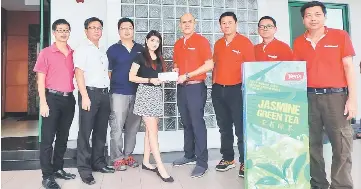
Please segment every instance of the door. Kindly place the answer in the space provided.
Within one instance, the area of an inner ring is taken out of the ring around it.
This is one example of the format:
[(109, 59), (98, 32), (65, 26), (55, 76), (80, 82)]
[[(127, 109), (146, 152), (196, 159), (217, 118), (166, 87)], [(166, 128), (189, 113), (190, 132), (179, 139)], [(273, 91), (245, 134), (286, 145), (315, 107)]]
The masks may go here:
[(0, 55), (1, 59), (1, 117), (4, 117), (5, 115), (5, 91), (6, 87), (5, 86), (6, 83), (5, 78), (6, 80), (5, 73), (6, 68), (5, 66), (6, 58), (5, 54), (6, 56), (6, 10), (3, 8), (1, 8), (1, 57)]
[[(324, 3), (326, 7), (327, 11), (326, 17), (326, 21), (325, 25), (328, 27), (332, 28), (341, 29), (346, 31), (349, 32), (348, 9), (348, 5), (346, 4)], [(294, 39), (303, 34), (306, 30), (304, 26), (302, 21), (302, 17), (300, 11), (301, 7), (307, 2), (293, 1), (295, 2), (289, 2), (289, 7), (290, 25), (291, 41), (291, 45), (293, 45), (293, 43)]]

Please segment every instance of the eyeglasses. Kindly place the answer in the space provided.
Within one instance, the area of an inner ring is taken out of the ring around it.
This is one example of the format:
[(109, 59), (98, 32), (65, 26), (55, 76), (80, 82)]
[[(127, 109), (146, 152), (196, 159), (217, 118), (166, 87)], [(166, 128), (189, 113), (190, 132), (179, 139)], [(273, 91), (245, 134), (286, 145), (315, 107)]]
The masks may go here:
[(271, 29), (275, 28), (275, 26), (271, 25), (259, 25), (258, 28), (262, 30)]
[(70, 30), (57, 30), (55, 31), (61, 34), (66, 33), (70, 33)]
[(133, 28), (120, 28), (120, 30), (126, 30), (131, 31), (135, 29)]
[(88, 29), (98, 31), (102, 31), (104, 29), (101, 27), (88, 27)]

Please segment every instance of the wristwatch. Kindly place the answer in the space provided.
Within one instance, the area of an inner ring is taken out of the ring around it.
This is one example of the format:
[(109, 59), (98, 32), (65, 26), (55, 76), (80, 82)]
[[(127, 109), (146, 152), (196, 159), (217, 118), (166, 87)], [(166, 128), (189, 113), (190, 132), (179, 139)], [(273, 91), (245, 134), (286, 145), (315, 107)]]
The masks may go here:
[(185, 73), (186, 79), (187, 80), (191, 79), (190, 78), (189, 73)]

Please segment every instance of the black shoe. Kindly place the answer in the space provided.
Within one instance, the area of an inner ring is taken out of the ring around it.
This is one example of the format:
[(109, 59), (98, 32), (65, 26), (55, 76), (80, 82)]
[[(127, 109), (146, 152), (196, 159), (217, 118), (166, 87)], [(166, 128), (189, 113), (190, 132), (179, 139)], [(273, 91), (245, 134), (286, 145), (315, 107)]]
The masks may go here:
[(156, 174), (165, 182), (174, 182), (174, 180), (171, 176), (167, 178), (162, 177), (161, 174), (160, 174), (158, 169), (156, 167)]
[(90, 176), (86, 178), (81, 178), (82, 182), (86, 183), (84, 184), (92, 185), (96, 183), (96, 182), (93, 176)]
[(224, 172), (236, 167), (234, 160), (230, 161), (225, 161), (227, 160), (222, 159), (216, 167), (216, 170), (222, 172)]
[(96, 172), (107, 173), (114, 173), (115, 171), (116, 170), (110, 167), (106, 166), (101, 169), (95, 170)]
[(238, 176), (241, 177), (245, 178), (244, 177), (244, 163), (241, 163), (239, 172)]
[(76, 177), (76, 175), (74, 174), (68, 173), (63, 170), (58, 170), (58, 171), (54, 173), (54, 175), (56, 178), (68, 180), (77, 178)]
[(149, 168), (143, 164), (142, 165), (142, 169), (154, 172), (157, 172), (157, 168), (152, 168), (154, 169)]
[(58, 185), (53, 177), (49, 177), (51, 178), (48, 178), (42, 181), (42, 186), (46, 189), (61, 189), (59, 185)]
[(357, 139), (361, 139), (361, 132), (357, 132), (359, 133), (356, 133), (356, 137)]

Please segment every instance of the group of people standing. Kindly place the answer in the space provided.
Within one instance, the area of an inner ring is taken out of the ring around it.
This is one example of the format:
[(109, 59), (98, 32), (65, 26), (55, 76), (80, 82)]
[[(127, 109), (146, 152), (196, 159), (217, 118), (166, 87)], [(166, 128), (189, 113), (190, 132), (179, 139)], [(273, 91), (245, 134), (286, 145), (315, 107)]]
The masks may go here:
[[(224, 12), (218, 20), (224, 37), (216, 41), (213, 54), (207, 38), (195, 32), (195, 18), (189, 13), (181, 16), (179, 26), (184, 36), (177, 40), (174, 46), (173, 64), (172, 71), (178, 72), (177, 89), (178, 107), (184, 129), (184, 156), (174, 161), (173, 166), (196, 164), (190, 177), (202, 177), (208, 169), (207, 130), (204, 119), (204, 108), (207, 96), (205, 81), (207, 72), (213, 70), (212, 100), (221, 137), (221, 149), (222, 159), (216, 167), (216, 171), (226, 171), (236, 167), (235, 154), (233, 148), (234, 136), (233, 125), (235, 129), (239, 154), (239, 176), (244, 177), (243, 101), (242, 92), (242, 63), (258, 61), (287, 61), (298, 60), (307, 62), (310, 141), (311, 183), (313, 189), (321, 189), (328, 188), (322, 152), (322, 131), (326, 131), (330, 139), (333, 149), (331, 189), (352, 188), (351, 169), (352, 130), (349, 120), (356, 115), (356, 94), (355, 73), (351, 58), (355, 55), (349, 36), (345, 31), (325, 27), (326, 8), (321, 2), (313, 1), (305, 4), (300, 10), (307, 31), (295, 40), (293, 50), (286, 44), (274, 38), (277, 28), (276, 21), (270, 16), (261, 17), (258, 24), (258, 31), (264, 42), (254, 46), (249, 39), (237, 32), (237, 16), (232, 12)], [(138, 167), (139, 164), (132, 155), (136, 142), (136, 136), (142, 118), (145, 124), (144, 155), (141, 168), (155, 173), (165, 182), (174, 182), (173, 178), (169, 175), (162, 162), (158, 142), (158, 118), (163, 115), (161, 80), (158, 79), (158, 74), (167, 70), (162, 55), (162, 35), (157, 31), (151, 30), (146, 37), (144, 47), (134, 41), (134, 22), (128, 18), (121, 18), (118, 22), (119, 41), (111, 46), (105, 51), (99, 44), (103, 29), (103, 23), (100, 19), (93, 17), (85, 21), (84, 28), (87, 38), (86, 42), (73, 51), (67, 43), (70, 33), (70, 24), (64, 19), (56, 20), (52, 26), (55, 43), (41, 51), (34, 69), (38, 76), (38, 88), (40, 99), (40, 112), (43, 119), (41, 133), (40, 156), (44, 187), (48, 189), (60, 189), (54, 178), (74, 179), (75, 175), (63, 171), (63, 165), (69, 131), (74, 115), (75, 105), (73, 78), (75, 74), (79, 92), (78, 98), (79, 112), (79, 129), (77, 145), (77, 166), (82, 182), (91, 185), (96, 182), (91, 172), (113, 173), (117, 170), (124, 171), (129, 167)], [(110, 155), (111, 167), (107, 165), (105, 157), (105, 146), (108, 120), (111, 128)], [(151, 153), (154, 157), (157, 166), (151, 165), (149, 159)], [(54, 150), (52, 145), (56, 136)], [(124, 141), (122, 137), (124, 129)]]

